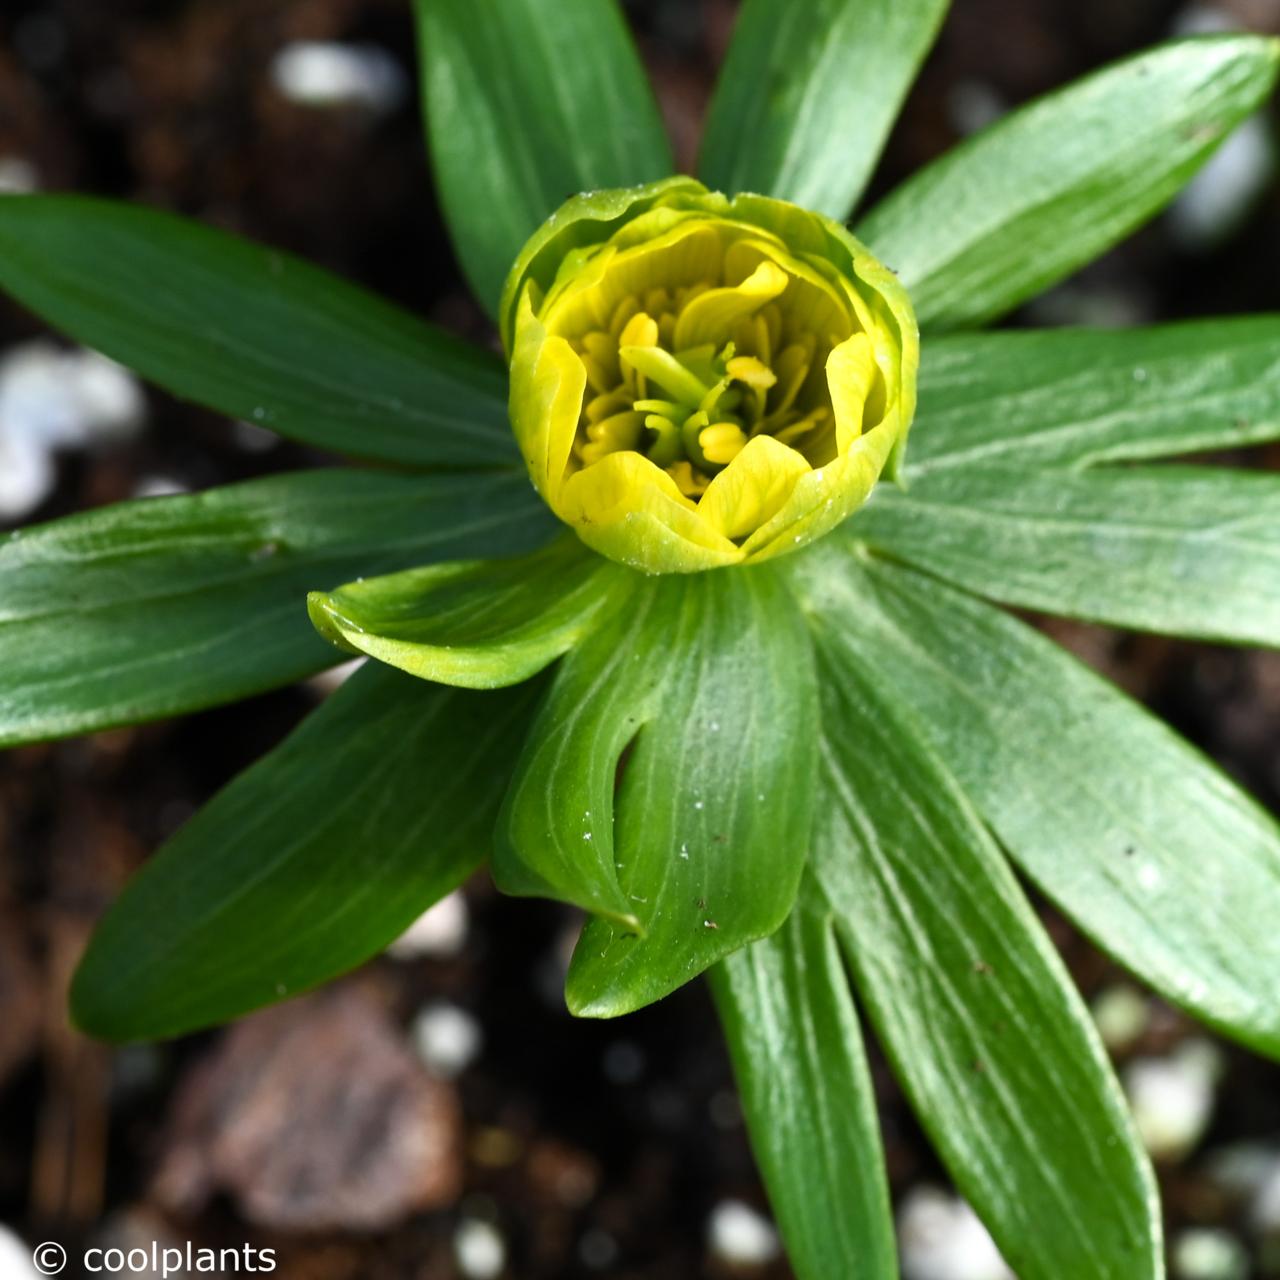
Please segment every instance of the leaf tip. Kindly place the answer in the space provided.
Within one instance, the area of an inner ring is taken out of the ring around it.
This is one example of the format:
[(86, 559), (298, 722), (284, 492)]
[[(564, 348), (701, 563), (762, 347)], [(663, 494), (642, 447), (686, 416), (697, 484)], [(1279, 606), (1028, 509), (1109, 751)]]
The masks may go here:
[(130, 1034), (123, 1022), (115, 988), (101, 968), (92, 962), (92, 946), (73, 973), (67, 1003), (68, 1019), (75, 1029), (96, 1040), (118, 1044), (139, 1038)]
[(364, 652), (348, 640), (348, 633), (355, 628), (339, 611), (331, 595), (322, 591), (312, 591), (307, 594), (307, 611), (312, 624), (321, 637), (343, 650), (354, 654)]

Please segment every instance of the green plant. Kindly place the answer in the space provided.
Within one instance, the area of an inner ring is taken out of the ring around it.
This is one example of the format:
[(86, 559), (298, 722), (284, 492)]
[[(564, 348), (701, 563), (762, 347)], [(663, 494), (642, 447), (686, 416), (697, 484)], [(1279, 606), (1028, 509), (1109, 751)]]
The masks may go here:
[[(336, 661), (301, 612), (307, 590), (315, 619), (326, 637), (376, 657), (284, 742), (224, 790), (162, 849), (103, 921), (73, 985), (73, 1015), (91, 1033), (118, 1040), (166, 1036), (226, 1019), (327, 980), (377, 952), (489, 852), (503, 888), (573, 901), (591, 910), (567, 982), (571, 1007), (595, 1016), (625, 1013), (708, 969), (762, 1170), (798, 1275), (891, 1277), (897, 1266), (854, 990), (945, 1163), (1023, 1280), (1162, 1275), (1161, 1227), (1153, 1179), (1089, 1020), (1013, 875), (1006, 857), (1106, 950), (1178, 1005), (1264, 1054), (1280, 1054), (1279, 832), (1268, 817), (1170, 731), (991, 600), (1136, 628), (1263, 645), (1280, 639), (1280, 490), (1271, 476), (1151, 460), (1280, 438), (1279, 318), (1238, 319), (1129, 332), (970, 333), (1086, 262), (1160, 208), (1275, 82), (1278, 42), (1244, 35), (1185, 40), (1149, 51), (1017, 112), (910, 180), (856, 225), (901, 288), (839, 227), (776, 201), (725, 201), (680, 181), (612, 0), (507, 0), (483, 13), (459, 0), (418, 0), (427, 119), (439, 189), (462, 267), (494, 315), (512, 262), (520, 258), (499, 319), (513, 355), (512, 412), (535, 481), (557, 395), (583, 398), (574, 358), (544, 362), (541, 295), (600, 266), (608, 236), (654, 237), (691, 212), (746, 219), (844, 295), (878, 362), (836, 364), (833, 436), (784, 481), (766, 469), (732, 496), (712, 539), (680, 515), (760, 420), (745, 407), (766, 376), (717, 343), (685, 399), (631, 393), (603, 440), (637, 457), (713, 409), (663, 455), (659, 497), (632, 478), (566, 515), (596, 541), (601, 512), (623, 530), (596, 553), (558, 527), (530, 486), (508, 424), (508, 379), (500, 362), (288, 257), (158, 213), (70, 196), (0, 200), (0, 284), (48, 320), (180, 395), (368, 463), (95, 511), (13, 534), (0, 551), (0, 741), (11, 744), (181, 713), (292, 681)], [(699, 172), (711, 189), (775, 196), (838, 220), (848, 216), (945, 9), (945, 0), (748, 0), (712, 108)], [(900, 475), (830, 534), (758, 564), (648, 576), (634, 571), (707, 568), (669, 534), (733, 561), (801, 483), (891, 422), (847, 509), (902, 455), (914, 378), (914, 330), (904, 288), (926, 335), (916, 423)], [(842, 399), (867, 431), (839, 432)]]

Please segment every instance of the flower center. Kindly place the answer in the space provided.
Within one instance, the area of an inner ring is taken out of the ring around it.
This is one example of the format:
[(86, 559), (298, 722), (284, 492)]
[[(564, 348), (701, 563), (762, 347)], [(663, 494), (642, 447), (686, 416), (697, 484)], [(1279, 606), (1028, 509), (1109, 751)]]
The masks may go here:
[(628, 450), (643, 454), (669, 474), (685, 497), (697, 501), (714, 475), (727, 466), (754, 436), (768, 435), (795, 449), (816, 467), (830, 460), (836, 453), (833, 413), (823, 368), (827, 355), (849, 332), (854, 321), (822, 284), (783, 268), (773, 247), (753, 237), (725, 245), (704, 229), (695, 237), (702, 245), (701, 262), (688, 235), (647, 256), (619, 253), (593, 286), (592, 306), (578, 310), (577, 332), (564, 333), (585, 366), (587, 385), (572, 453), (579, 466), (589, 467), (611, 453)]

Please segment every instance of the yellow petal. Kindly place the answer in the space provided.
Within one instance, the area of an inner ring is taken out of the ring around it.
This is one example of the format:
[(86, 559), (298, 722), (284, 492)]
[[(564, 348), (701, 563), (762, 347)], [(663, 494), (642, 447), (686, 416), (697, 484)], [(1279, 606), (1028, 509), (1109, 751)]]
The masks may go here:
[(799, 477), (786, 501), (772, 518), (755, 530), (742, 546), (747, 561), (757, 561), (790, 551), (821, 536), (843, 521), (864, 503), (882, 472), (899, 432), (899, 424), (896, 415), (858, 438), (847, 453), (828, 464)]
[(833, 349), (826, 362), (827, 381), (835, 416), (837, 453), (843, 455), (863, 432), (864, 409), (877, 373), (877, 368), (871, 342), (866, 333), (856, 333)]
[(586, 387), (586, 371), (581, 359), (563, 338), (548, 335), (533, 309), (531, 285), (521, 298), (517, 314), (514, 355), (511, 369), (510, 408), (513, 430), (535, 485), (557, 515), (560, 489), (570, 460)]
[(706, 523), (690, 500), (681, 493), (673, 477), (636, 452), (611, 453), (594, 466), (571, 475), (564, 485), (562, 518), (574, 525), (581, 539), (601, 553), (648, 573), (689, 572), (738, 562), (743, 556), (738, 548)]
[(727, 538), (735, 539), (744, 537), (769, 521), (788, 499), (796, 485), (810, 470), (809, 465), (796, 451), (768, 436), (758, 436), (748, 442), (728, 466), (713, 478), (699, 504), (698, 511), (707, 524)]
[(708, 343), (721, 344), (729, 337), (733, 327), (740, 318), (754, 315), (760, 308), (784, 292), (789, 282), (788, 274), (772, 262), (762, 261), (747, 279), (735, 287), (715, 288), (703, 292), (686, 306), (678, 319), (675, 331), (675, 347), (680, 350)]

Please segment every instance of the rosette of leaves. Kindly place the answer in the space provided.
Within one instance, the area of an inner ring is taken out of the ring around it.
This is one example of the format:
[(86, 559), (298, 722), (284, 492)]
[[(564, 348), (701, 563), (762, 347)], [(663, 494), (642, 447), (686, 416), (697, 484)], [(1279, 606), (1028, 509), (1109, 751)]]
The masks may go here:
[[(1153, 1178), (1096, 1035), (1014, 872), (1014, 867), (1106, 951), (1178, 1006), (1263, 1054), (1280, 1055), (1280, 834), (1271, 818), (1186, 743), (999, 604), (1171, 634), (1270, 646), (1280, 641), (1280, 486), (1271, 475), (1159, 460), (1280, 438), (1280, 317), (1264, 316), (1130, 331), (973, 332), (1093, 258), (1161, 208), (1275, 82), (1277, 42), (1232, 34), (1161, 45), (1013, 113), (933, 164), (853, 222), (855, 237), (898, 274), (924, 332), (918, 411), (898, 477), (824, 538), (759, 563), (649, 576), (565, 533), (533, 490), (508, 419), (530, 405), (500, 361), (292, 258), (157, 212), (71, 196), (0, 199), (0, 284), (44, 318), (179, 395), (362, 462), (94, 511), (12, 534), (0, 550), (0, 740), (9, 745), (179, 714), (298, 680), (343, 656), (307, 624), (304, 593), (325, 635), (375, 658), (169, 841), (104, 919), (73, 985), (73, 1016), (90, 1032), (116, 1041), (168, 1036), (226, 1019), (322, 982), (373, 955), (489, 855), (502, 888), (575, 902), (590, 912), (567, 979), (569, 1006), (583, 1015), (620, 1015), (707, 971), (738, 1075), (754, 1146), (798, 1276), (895, 1276), (887, 1189), (861, 1034), (869, 1023), (947, 1168), (1023, 1280), (1162, 1275), (1161, 1225)], [(438, 189), (461, 265), (494, 318), (511, 265), (568, 193), (632, 188), (670, 178), (672, 156), (613, 0), (418, 0), (426, 116)], [(945, 8), (943, 0), (746, 0), (708, 120), (698, 174), (709, 191), (786, 201), (838, 222), (848, 219)], [(762, 375), (733, 352), (701, 371), (740, 385), (666, 457), (659, 441), (704, 408), (636, 386), (625, 431), (691, 506), (768, 413), (743, 410)]]

